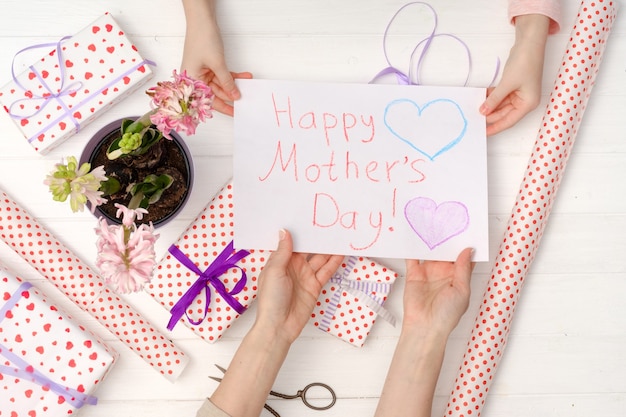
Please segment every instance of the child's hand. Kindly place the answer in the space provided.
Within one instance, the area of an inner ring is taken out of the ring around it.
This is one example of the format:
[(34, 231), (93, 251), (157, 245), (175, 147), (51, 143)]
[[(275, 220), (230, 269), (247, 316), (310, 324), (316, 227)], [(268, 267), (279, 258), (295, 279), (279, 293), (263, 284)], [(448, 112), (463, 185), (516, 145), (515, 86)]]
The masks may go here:
[(486, 116), (488, 136), (498, 133), (514, 125), (528, 113), (536, 108), (540, 101), (546, 38), (547, 40), (550, 19), (543, 15), (525, 15), (516, 17), (516, 41), (511, 50), (503, 72), (502, 78), (498, 86), (488, 90), (487, 98), (480, 108), (480, 113)]

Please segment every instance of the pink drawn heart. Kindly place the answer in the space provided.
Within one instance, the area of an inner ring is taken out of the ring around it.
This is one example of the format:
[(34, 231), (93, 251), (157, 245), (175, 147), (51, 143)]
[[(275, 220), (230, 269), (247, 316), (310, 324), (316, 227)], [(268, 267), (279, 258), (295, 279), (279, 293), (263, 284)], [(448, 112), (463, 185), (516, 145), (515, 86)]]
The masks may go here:
[(447, 201), (438, 205), (431, 199), (424, 197), (416, 197), (408, 202), (405, 206), (405, 218), (413, 230), (428, 247), (431, 250), (444, 243), (453, 237), (463, 233), (469, 225), (469, 214), (466, 206), (460, 202), (454, 201)]

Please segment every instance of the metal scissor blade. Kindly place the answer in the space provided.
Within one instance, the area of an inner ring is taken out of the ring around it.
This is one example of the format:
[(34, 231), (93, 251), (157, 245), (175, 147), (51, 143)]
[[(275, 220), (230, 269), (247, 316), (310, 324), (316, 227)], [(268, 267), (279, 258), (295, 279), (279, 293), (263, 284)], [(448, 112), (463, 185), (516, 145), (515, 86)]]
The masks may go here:
[[(226, 369), (217, 364), (214, 364), (214, 366), (224, 374), (226, 373)], [(221, 382), (222, 380), (222, 378), (211, 376), (208, 377), (211, 379), (212, 379), (217, 382)]]

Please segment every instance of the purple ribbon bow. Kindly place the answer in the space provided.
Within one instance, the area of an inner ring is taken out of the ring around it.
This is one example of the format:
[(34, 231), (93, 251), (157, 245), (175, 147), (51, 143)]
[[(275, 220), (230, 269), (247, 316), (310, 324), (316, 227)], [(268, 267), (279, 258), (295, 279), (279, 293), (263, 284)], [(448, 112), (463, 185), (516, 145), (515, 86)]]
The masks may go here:
[[(3, 356), (15, 366), (8, 366), (0, 365), (0, 374), (10, 375), (17, 378), (30, 381), (39, 385), (49, 390), (62, 397), (75, 408), (79, 408), (86, 404), (95, 405), (97, 402), (97, 398), (83, 393), (77, 390), (55, 382), (29, 364), (20, 357), (1, 344), (0, 345), (0, 356)], [(0, 322), (6, 317), (6, 313), (14, 307), (18, 301), (28, 289), (33, 285), (24, 281), (8, 300), (0, 309)]]
[[(73, 117), (71, 109), (67, 107), (61, 97), (75, 93), (82, 87), (82, 83), (78, 82), (65, 86), (66, 79), (65, 74), (66, 68), (62, 59), (62, 49), (61, 45), (63, 41), (71, 37), (66, 36), (54, 43), (48, 43), (33, 45), (25, 48), (17, 52), (13, 59), (11, 70), (12, 77), (15, 84), (23, 90), (31, 92), (29, 97), (17, 100), (10, 105), (9, 112), (10, 116), (14, 118), (29, 118), (34, 116), (44, 110), (49, 103), (56, 100), (64, 112), (65, 116), (68, 116), (78, 131), (80, 123)], [(15, 58), (25, 51), (52, 46), (56, 49), (52, 52), (57, 58), (57, 66), (59, 70), (59, 79), (60, 85), (56, 91), (46, 83), (45, 78), (35, 69), (33, 65), (29, 66), (30, 70), (41, 84), (45, 91), (43, 94), (36, 94), (20, 83), (15, 73)], [(36, 100), (42, 103), (35, 106), (35, 110), (28, 114), (17, 114), (14, 108), (22, 102)]]
[[(113, 86), (144, 65), (156, 66), (155, 62), (148, 60), (144, 60), (132, 66), (128, 70), (123, 72), (79, 102), (69, 106), (62, 100), (63, 97), (70, 96), (81, 90), (83, 86), (82, 82), (75, 82), (66, 86), (66, 68), (62, 53), (62, 42), (72, 37), (66, 35), (57, 42), (32, 45), (17, 52), (13, 59), (11, 70), (13, 82), (20, 88), (30, 94), (25, 98), (18, 99), (9, 105), (8, 112), (13, 119), (28, 119), (40, 113), (51, 102), (56, 101), (64, 112), (54, 120), (48, 122), (47, 126), (28, 138), (29, 143), (34, 141), (44, 132), (67, 117), (74, 125), (78, 133), (80, 129), (80, 122), (73, 116), (75, 112), (105, 90)], [(49, 54), (57, 57), (58, 76), (60, 84), (56, 90), (47, 84), (43, 75), (39, 73), (33, 65), (29, 66), (30, 70), (41, 84), (45, 92), (41, 94), (36, 94), (21, 83), (15, 72), (15, 59), (21, 54), (27, 51), (52, 46), (56, 48)], [(15, 108), (24, 102), (29, 102), (35, 100), (36, 104), (33, 112), (21, 114)]]
[[(174, 257), (190, 270), (200, 276), (170, 310), (171, 317), (167, 326), (167, 330), (172, 330), (180, 318), (185, 315), (191, 324), (198, 325), (206, 318), (211, 299), (211, 285), (215, 288), (216, 292), (221, 295), (226, 302), (238, 313), (241, 314), (247, 309), (233, 296), (239, 293), (245, 288), (247, 281), (247, 277), (244, 269), (235, 264), (240, 260), (247, 256), (249, 252), (245, 250), (240, 250), (234, 253), (234, 244), (232, 240), (209, 266), (204, 272), (200, 270), (194, 262), (190, 259), (175, 245), (170, 246), (168, 250)], [(191, 319), (187, 313), (187, 309), (196, 297), (204, 289), (205, 291), (205, 299), (204, 316), (199, 320), (195, 321)], [(218, 277), (227, 271), (232, 268), (238, 268), (242, 273), (241, 278), (232, 290), (228, 291), (223, 283)]]

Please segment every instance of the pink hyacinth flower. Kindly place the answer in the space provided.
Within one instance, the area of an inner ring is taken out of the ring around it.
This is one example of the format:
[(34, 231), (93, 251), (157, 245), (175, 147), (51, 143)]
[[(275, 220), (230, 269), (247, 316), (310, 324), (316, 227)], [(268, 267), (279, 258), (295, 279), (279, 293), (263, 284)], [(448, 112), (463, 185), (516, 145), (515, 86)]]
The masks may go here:
[(123, 212), (125, 224), (131, 219), (131, 226), (119, 225), (109, 225), (105, 220), (101, 218), (96, 232), (98, 239), (96, 244), (98, 253), (96, 264), (105, 280), (117, 293), (127, 293), (139, 291), (151, 280), (156, 261), (154, 245), (158, 237), (154, 232), (153, 226), (144, 224), (137, 227), (134, 223), (135, 215), (137, 210), (123, 210), (121, 205), (116, 205), (118, 209), (118, 217)]
[(170, 132), (173, 130), (177, 132), (182, 132), (188, 135), (194, 135), (198, 124), (212, 117), (212, 104), (214, 95), (210, 87), (200, 81), (188, 77), (185, 70), (180, 75), (174, 69), (173, 74), (174, 81), (168, 81), (158, 82), (155, 87), (150, 88), (147, 92), (152, 98), (152, 106), (156, 111), (150, 117), (150, 121), (162, 132), (164, 137), (171, 140)]

